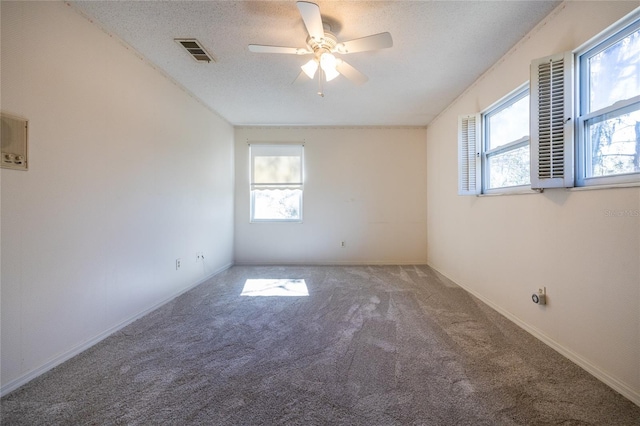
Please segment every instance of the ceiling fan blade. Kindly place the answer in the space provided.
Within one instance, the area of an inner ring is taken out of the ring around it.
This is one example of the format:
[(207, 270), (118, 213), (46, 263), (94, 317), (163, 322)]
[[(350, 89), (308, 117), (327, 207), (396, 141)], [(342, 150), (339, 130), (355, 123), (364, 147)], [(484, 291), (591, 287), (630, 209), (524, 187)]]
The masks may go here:
[(368, 81), (368, 77), (347, 63), (343, 60), (339, 59), (336, 66), (336, 70), (346, 78), (358, 85), (364, 84)]
[(260, 53), (271, 53), (290, 54), (294, 54), (301, 55), (314, 53), (304, 48), (286, 47), (276, 46), (260, 45), (250, 44), (248, 47), (251, 52)]
[(324, 39), (324, 29), (320, 12), (318, 5), (314, 3), (302, 1), (298, 1), (297, 6), (309, 35), (316, 40)]
[(340, 53), (344, 54), (388, 48), (393, 47), (393, 41), (390, 33), (385, 32), (340, 43), (336, 46), (335, 50)]

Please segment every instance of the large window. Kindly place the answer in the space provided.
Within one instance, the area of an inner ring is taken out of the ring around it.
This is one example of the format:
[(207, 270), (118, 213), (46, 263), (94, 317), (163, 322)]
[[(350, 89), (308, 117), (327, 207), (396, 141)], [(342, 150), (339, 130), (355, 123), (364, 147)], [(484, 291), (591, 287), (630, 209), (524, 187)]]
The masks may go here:
[(250, 192), (251, 196), (250, 218), (252, 222), (269, 221), (279, 221), (302, 222), (303, 168), (303, 146), (299, 144), (268, 145), (264, 144), (250, 144), (251, 170)]
[(599, 39), (576, 54), (579, 73), (579, 105), (577, 182), (582, 185), (622, 182), (639, 179), (640, 169), (640, 21), (636, 21), (618, 32), (603, 39)]
[[(534, 60), (531, 67), (531, 179), (533, 188), (571, 187), (640, 182), (640, 8), (575, 52), (566, 52)], [(574, 108), (576, 98), (578, 102)]]
[(531, 61), (530, 87), (516, 92), (482, 114), (460, 116), (458, 125), (459, 195), (467, 195), (495, 192), (507, 192), (529, 184), (532, 189), (559, 188), (594, 185), (640, 183), (640, 9), (637, 9), (617, 24), (576, 51), (559, 53)]
[(486, 192), (490, 192), (495, 189), (529, 185), (530, 181), (529, 128), (529, 102), (528, 87), (523, 87), (483, 114), (483, 186)]

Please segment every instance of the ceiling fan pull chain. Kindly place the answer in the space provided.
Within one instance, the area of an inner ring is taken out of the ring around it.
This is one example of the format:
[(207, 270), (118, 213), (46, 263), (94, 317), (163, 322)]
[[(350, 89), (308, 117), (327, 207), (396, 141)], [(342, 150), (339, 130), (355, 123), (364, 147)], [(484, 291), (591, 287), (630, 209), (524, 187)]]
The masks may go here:
[(317, 93), (319, 96), (324, 97), (322, 79), (323, 81), (323, 72), (322, 68), (319, 68), (318, 76), (319, 88), (318, 92)]

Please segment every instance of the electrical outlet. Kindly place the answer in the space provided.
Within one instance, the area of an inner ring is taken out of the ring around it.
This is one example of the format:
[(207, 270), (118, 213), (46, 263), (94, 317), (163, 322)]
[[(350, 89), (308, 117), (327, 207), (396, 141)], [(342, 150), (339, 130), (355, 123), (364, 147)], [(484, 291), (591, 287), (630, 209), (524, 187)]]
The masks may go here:
[(176, 260), (176, 270), (179, 270), (181, 266), (181, 259), (179, 258), (177, 259)]
[(346, 243), (345, 241), (341, 241), (341, 248), (345, 248), (346, 247)]
[(196, 262), (200, 262), (204, 260), (204, 257), (203, 252), (197, 252), (196, 255)]
[(532, 294), (532, 301), (536, 304), (542, 305), (546, 305), (546, 287), (544, 287), (539, 289), (537, 293)]

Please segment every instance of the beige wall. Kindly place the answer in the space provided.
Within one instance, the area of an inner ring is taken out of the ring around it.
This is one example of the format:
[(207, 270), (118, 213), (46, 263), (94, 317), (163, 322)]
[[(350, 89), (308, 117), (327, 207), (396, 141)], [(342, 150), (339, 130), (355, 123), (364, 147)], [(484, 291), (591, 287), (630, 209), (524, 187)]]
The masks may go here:
[[(457, 197), (457, 116), (462, 114), (479, 112), (529, 80), (529, 64), (532, 59), (576, 48), (638, 6), (638, 2), (565, 2), (472, 86), (427, 128), (428, 209), (428, 263), (469, 290), (639, 404), (640, 398), (640, 217), (632, 215), (615, 216), (606, 212), (638, 211), (640, 207), (640, 188), (589, 190), (546, 190), (543, 194), (488, 197)], [(542, 308), (531, 302), (529, 295), (546, 285), (549, 304)]]
[[(232, 263), (233, 225), (233, 128), (117, 42), (62, 2), (1, 2), (2, 33), (1, 64), (1, 110), (29, 119), (29, 171), (1, 170), (1, 323), (1, 372), (3, 393), (58, 363), (152, 307), (172, 297)], [(195, 263), (195, 253), (204, 251), (205, 263)], [(182, 258), (182, 268), (176, 272), (175, 259)]]
[[(236, 263), (270, 263), (394, 264), (426, 263), (426, 128), (255, 128), (236, 128), (235, 257)], [(305, 141), (305, 174), (303, 223), (249, 223), (249, 151), (247, 142)], [(340, 241), (345, 241), (347, 247), (341, 248)]]

